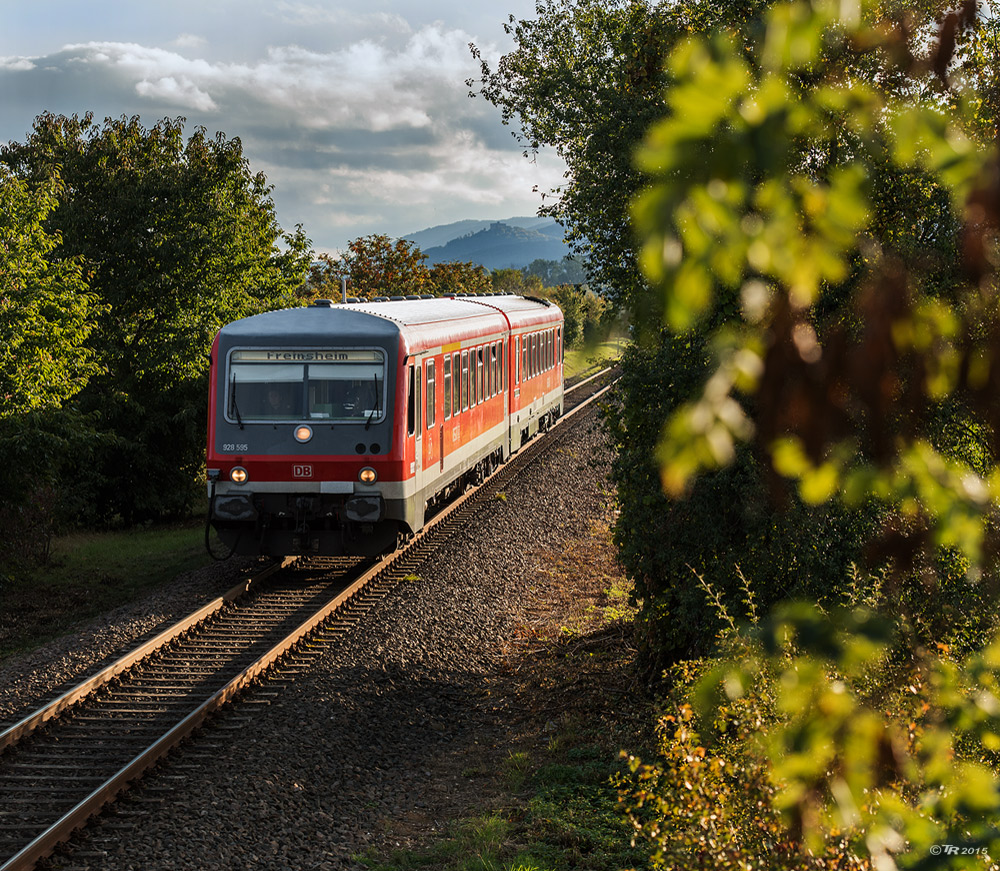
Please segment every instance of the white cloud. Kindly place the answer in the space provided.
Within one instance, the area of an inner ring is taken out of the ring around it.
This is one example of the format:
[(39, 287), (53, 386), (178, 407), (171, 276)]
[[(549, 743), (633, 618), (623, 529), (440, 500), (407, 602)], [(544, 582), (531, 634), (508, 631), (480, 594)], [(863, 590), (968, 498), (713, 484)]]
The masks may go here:
[(223, 63), (187, 58), (175, 52), (128, 43), (96, 42), (66, 46), (74, 62), (105, 67), (131, 82), (140, 97), (211, 113), (226, 102), (247, 105), (262, 104), (310, 128), (349, 125), (378, 131), (431, 126), (436, 109), (449, 105), (461, 115), (467, 100), (462, 82), (469, 72), (468, 34), (457, 30), (445, 31), (435, 24), (412, 34), (400, 50), (393, 50), (369, 40), (361, 40), (339, 50), (323, 54), (293, 45), (269, 48), (266, 57), (252, 64)]
[(185, 108), (191, 108), (204, 112), (213, 112), (217, 110), (217, 106), (209, 94), (197, 87), (191, 80), (186, 77), (163, 76), (153, 81), (143, 80), (135, 85), (136, 92), (141, 96), (161, 100), (168, 104)]
[[(561, 181), (562, 165), (552, 156), (530, 164), (502, 127), (496, 109), (483, 100), (469, 100), (464, 80), (477, 72), (467, 44), (474, 40), (488, 56), (496, 49), (462, 30), (435, 23), (412, 29), (390, 13), (388, 27), (341, 45), (316, 39), (322, 50), (284, 39), (276, 28), (271, 46), (246, 51), (239, 60), (221, 60), (209, 54), (216, 42), (203, 43), (188, 31), (165, 48), (124, 41), (77, 42), (45, 57), (0, 59), (1, 87), (15, 98), (24, 118), (46, 109), (69, 114), (93, 109), (97, 117), (139, 114), (148, 122), (181, 111), (191, 125), (202, 125), (240, 139), (254, 169), (264, 171), (271, 184), (283, 227), (302, 222), (319, 250), (343, 244), (345, 239), (376, 232), (401, 235), (422, 227), (471, 217), (498, 218), (535, 211), (541, 199), (531, 188), (546, 190)], [(335, 12), (306, 3), (284, 3), (281, 14), (304, 17)], [(8, 135), (21, 135), (15, 125)]]
[(14, 71), (28, 71), (36, 68), (35, 63), (30, 58), (14, 57), (0, 57), (0, 69)]

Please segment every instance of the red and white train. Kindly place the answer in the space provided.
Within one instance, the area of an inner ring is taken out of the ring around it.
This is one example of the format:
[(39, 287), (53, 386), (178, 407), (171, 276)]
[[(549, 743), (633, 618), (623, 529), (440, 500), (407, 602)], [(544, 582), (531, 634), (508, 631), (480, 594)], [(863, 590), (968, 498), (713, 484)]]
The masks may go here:
[(232, 323), (219, 331), (211, 355), (207, 460), (212, 526), (235, 554), (297, 555), (378, 554), (394, 548), (401, 537), (423, 528), (426, 510), (468, 484), (477, 482), (563, 413), (563, 315), (557, 306), (544, 300), (497, 294), (333, 304), (322, 299), (307, 307), (265, 313)]

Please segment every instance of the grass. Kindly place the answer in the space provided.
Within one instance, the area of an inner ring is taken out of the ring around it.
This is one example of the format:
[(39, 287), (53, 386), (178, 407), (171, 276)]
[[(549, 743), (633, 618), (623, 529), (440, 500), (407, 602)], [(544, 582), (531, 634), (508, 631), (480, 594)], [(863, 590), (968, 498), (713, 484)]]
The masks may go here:
[(396, 849), (380, 857), (373, 852), (360, 860), (372, 871), (406, 871), (432, 868), (441, 871), (563, 871), (584, 867), (593, 871), (619, 871), (623, 868), (645, 866), (649, 853), (630, 845), (630, 829), (617, 808), (617, 791), (612, 779), (619, 772), (617, 755), (593, 726), (575, 719), (566, 721), (534, 760), (526, 751), (511, 753), (496, 773), (504, 788), (518, 794), (503, 811), (457, 820), (449, 826), (446, 836), (421, 849)]
[(600, 343), (566, 351), (564, 362), (564, 378), (568, 380), (588, 377), (608, 365), (609, 361), (617, 360), (621, 353), (626, 341), (622, 338), (612, 337)]
[(77, 533), (55, 538), (49, 563), (43, 566), (0, 573), (0, 659), (34, 647), (70, 631), (92, 617), (129, 602), (184, 572), (204, 566), (211, 561), (204, 549), (204, 529), (200, 521), (149, 529), (98, 533)]
[(501, 855), (510, 834), (510, 822), (498, 813), (464, 820), (451, 826), (447, 838), (441, 840), (425, 851), (396, 850), (386, 859), (386, 863), (368, 864), (372, 868), (381, 871), (413, 871), (417, 869), (447, 869), (451, 871), (498, 871), (503, 868)]

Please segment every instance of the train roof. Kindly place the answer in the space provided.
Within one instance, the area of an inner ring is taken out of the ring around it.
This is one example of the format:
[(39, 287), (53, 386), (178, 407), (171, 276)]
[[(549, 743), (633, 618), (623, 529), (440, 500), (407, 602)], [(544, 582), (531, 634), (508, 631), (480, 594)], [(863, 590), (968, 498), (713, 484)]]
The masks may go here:
[(382, 343), (402, 334), (409, 353), (442, 344), (490, 335), (507, 329), (508, 324), (515, 330), (562, 321), (561, 313), (555, 305), (530, 298), (500, 294), (484, 296), (374, 301), (339, 304), (320, 301), (309, 306), (268, 312), (231, 323), (220, 330), (220, 342), (229, 346), (260, 340), (291, 345), (329, 345), (332, 336), (347, 336), (353, 342)]

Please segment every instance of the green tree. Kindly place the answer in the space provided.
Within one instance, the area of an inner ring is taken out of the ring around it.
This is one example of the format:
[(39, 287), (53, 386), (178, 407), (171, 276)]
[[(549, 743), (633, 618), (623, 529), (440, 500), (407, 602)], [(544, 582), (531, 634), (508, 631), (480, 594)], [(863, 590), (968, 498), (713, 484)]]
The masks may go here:
[(266, 178), (251, 171), (239, 141), (198, 129), (185, 142), (182, 119), (161, 121), (148, 130), (134, 117), (95, 123), (89, 114), (82, 117), (39, 116), (26, 143), (10, 143), (0, 151), (0, 161), (37, 191), (57, 176), (63, 181), (45, 228), (60, 239), (50, 257), (63, 261), (78, 260), (99, 304), (87, 345), (102, 370), (79, 394), (80, 409), (96, 413), (101, 431), (114, 435), (115, 446), (81, 475), (81, 483), (93, 489), (96, 516), (136, 521), (187, 511), (199, 492), (195, 483), (203, 462), (207, 357), (216, 330), (231, 320), (296, 302), (293, 291), (302, 283), (308, 263), (308, 243), (301, 230), (286, 235), (277, 224)]
[(556, 287), (562, 285), (570, 285), (585, 284), (587, 280), (586, 270), (582, 264), (571, 257), (565, 256), (560, 261), (539, 259), (534, 260), (522, 270), (526, 276), (534, 275), (540, 278), (546, 287)]
[(483, 292), (491, 289), (491, 282), (489, 274), (483, 266), (467, 262), (449, 262), (436, 264), (429, 269), (430, 281), (436, 295), (469, 292)]
[[(346, 250), (337, 256), (321, 255), (322, 273), (339, 283), (340, 276), (348, 277), (348, 296), (369, 299), (380, 296), (396, 296), (428, 293), (433, 290), (430, 272), (425, 263), (426, 257), (413, 242), (403, 239), (394, 240), (383, 234), (373, 234), (350, 241)], [(339, 295), (332, 297), (339, 300)]]
[(57, 202), (59, 183), (57, 178), (35, 191), (0, 166), (0, 362), (0, 419), (47, 407), (57, 407), (78, 392), (99, 369), (94, 352), (87, 345), (96, 312), (95, 298), (89, 293), (78, 261), (54, 259), (50, 256), (60, 240), (45, 230), (45, 221)]
[(585, 263), (594, 283), (608, 287), (617, 301), (636, 300), (643, 283), (635, 262), (633, 237), (628, 220), (628, 199), (639, 189), (640, 179), (632, 164), (632, 150), (652, 121), (663, 112), (660, 95), (665, 84), (661, 60), (678, 33), (663, 10), (671, 4), (652, 5), (634, 0), (543, 0), (536, 5), (536, 20), (511, 20), (506, 28), (518, 45), (493, 68), (481, 58), (481, 77), (468, 84), (500, 109), (504, 123), (516, 123), (515, 134), (527, 155), (543, 147), (553, 147), (568, 166), (567, 180), (539, 212), (554, 217), (567, 228), (567, 237), (575, 256)]
[(59, 240), (45, 231), (45, 220), (57, 202), (59, 183), (57, 178), (35, 191), (0, 166), (0, 553), (0, 570), (19, 560), (46, 560), (52, 535), (58, 525), (78, 508), (63, 482), (74, 479), (76, 465), (89, 457), (96, 442), (89, 421), (71, 409), (63, 409), (100, 369), (87, 343), (96, 313), (96, 301), (88, 290), (78, 262), (55, 259), (51, 256)]
[(564, 284), (557, 287), (548, 289), (542, 294), (554, 301), (562, 310), (565, 318), (564, 329), (566, 347), (578, 347), (587, 342), (595, 342), (604, 338), (606, 333), (605, 317), (610, 307), (605, 301), (585, 285), (575, 284)]

